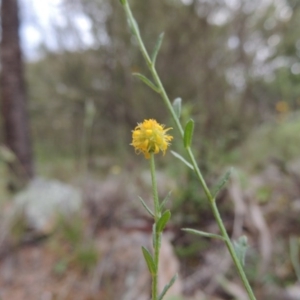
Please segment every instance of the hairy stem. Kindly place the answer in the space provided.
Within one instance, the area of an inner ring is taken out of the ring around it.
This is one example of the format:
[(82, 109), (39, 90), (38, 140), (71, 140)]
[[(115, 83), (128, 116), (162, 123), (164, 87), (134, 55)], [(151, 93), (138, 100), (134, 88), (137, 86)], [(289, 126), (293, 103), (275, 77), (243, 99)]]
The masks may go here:
[(155, 223), (156, 223), (160, 217), (161, 216), (160, 209), (158, 194), (157, 187), (156, 177), (155, 168), (155, 164), (154, 155), (155, 154), (151, 153), (150, 160), (151, 179), (152, 181), (152, 188), (154, 204), (155, 211), (154, 209)]
[(159, 255), (161, 240), (161, 233), (157, 232), (156, 227), (158, 221), (161, 215), (161, 214), (158, 195), (155, 168), (154, 154), (152, 153), (151, 152), (150, 160), (150, 165), (152, 184), (154, 207), (155, 211), (154, 212), (155, 225), (153, 228), (153, 234), (154, 242), (153, 240), (154, 253), (154, 257), (155, 271), (153, 275), (152, 273), (152, 300), (157, 300), (158, 298), (158, 277), (159, 259)]

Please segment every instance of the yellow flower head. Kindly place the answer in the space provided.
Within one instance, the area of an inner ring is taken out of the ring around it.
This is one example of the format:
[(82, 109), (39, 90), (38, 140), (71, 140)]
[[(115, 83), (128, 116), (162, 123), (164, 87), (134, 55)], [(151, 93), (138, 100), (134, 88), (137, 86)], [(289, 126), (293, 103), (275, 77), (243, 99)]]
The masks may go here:
[(150, 159), (150, 153), (157, 154), (161, 150), (165, 154), (166, 150), (170, 144), (170, 141), (174, 138), (171, 136), (165, 133), (172, 128), (164, 129), (164, 125), (159, 124), (155, 119), (144, 120), (144, 123), (139, 123), (132, 132), (132, 142), (131, 144), (135, 149), (138, 154), (142, 152), (144, 154), (145, 158)]

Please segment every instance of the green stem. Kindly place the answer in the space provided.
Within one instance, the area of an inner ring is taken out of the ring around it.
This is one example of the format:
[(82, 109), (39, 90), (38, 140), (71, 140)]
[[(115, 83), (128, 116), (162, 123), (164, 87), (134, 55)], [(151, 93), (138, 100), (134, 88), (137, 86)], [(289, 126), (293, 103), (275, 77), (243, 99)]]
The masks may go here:
[(215, 201), (213, 201), (210, 203), (215, 218), (217, 222), (222, 235), (224, 237), (226, 245), (234, 263), (236, 267), (240, 277), (248, 294), (250, 300), (256, 300), (255, 296), (249, 283), (241, 263), (237, 256), (231, 241), (229, 237), (221, 217)]
[(150, 167), (151, 173), (152, 185), (154, 204), (154, 213), (155, 225), (153, 229), (154, 241), (154, 257), (155, 271), (153, 275), (152, 276), (152, 300), (157, 300), (158, 298), (158, 275), (159, 259), (159, 255), (161, 240), (161, 234), (157, 232), (156, 227), (158, 221), (161, 215), (161, 214), (158, 195), (156, 178), (154, 154), (152, 153), (151, 152), (150, 161)]
[(152, 152), (150, 155), (150, 168), (151, 172), (152, 188), (154, 203), (154, 207), (155, 209), (154, 214), (155, 218), (155, 222), (157, 222), (161, 215), (160, 214), (160, 208), (158, 195), (157, 186), (155, 168), (155, 164), (154, 155)]
[[(207, 185), (197, 164), (195, 157), (190, 147), (187, 148), (187, 153), (192, 163), (194, 170), (199, 181), (211, 206), (211, 208), (217, 223), (220, 231), (224, 239), (229, 252), (236, 267), (239, 275), (248, 294), (250, 300), (256, 300), (255, 296), (249, 283), (243, 268), (237, 256), (231, 241), (229, 237), (215, 202)], [(179, 120), (177, 117), (170, 100), (164, 88), (159, 76), (156, 71), (155, 66), (152, 62), (141, 37), (138, 29), (136, 25), (130, 8), (127, 0), (125, 0), (123, 5), (130, 23), (131, 23), (133, 29), (133, 33), (136, 37), (141, 51), (144, 57), (162, 98), (176, 125), (182, 137), (183, 137), (184, 132)], [(155, 243), (155, 247), (158, 247), (157, 243)], [(157, 209), (155, 206), (155, 210)], [(155, 300), (156, 298), (152, 298)], [(158, 203), (158, 197), (157, 200)]]

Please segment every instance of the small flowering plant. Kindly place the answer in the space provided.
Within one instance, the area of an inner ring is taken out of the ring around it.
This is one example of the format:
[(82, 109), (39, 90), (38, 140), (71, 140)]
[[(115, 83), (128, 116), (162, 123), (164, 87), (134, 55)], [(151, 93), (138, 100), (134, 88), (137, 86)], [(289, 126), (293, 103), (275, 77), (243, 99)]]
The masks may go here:
[[(181, 98), (176, 98), (172, 104), (164, 88), (155, 66), (158, 53), (162, 43), (164, 34), (159, 36), (151, 57), (146, 49), (137, 24), (134, 18), (127, 0), (120, 0), (126, 14), (131, 31), (136, 40), (147, 65), (152, 76), (153, 81), (141, 74), (137, 73), (133, 74), (160, 95), (174, 122), (182, 138), (188, 160), (172, 150), (173, 155), (184, 163), (193, 170), (204, 192), (218, 226), (220, 234), (214, 234), (192, 229), (182, 229), (188, 232), (201, 236), (219, 239), (224, 242), (229, 252), (250, 300), (256, 300), (255, 296), (245, 274), (244, 265), (245, 252), (247, 248), (247, 239), (244, 235), (236, 241), (232, 242), (227, 232), (217, 206), (216, 200), (218, 193), (226, 183), (230, 175), (230, 171), (226, 173), (213, 192), (209, 189), (197, 163), (195, 157), (191, 148), (194, 128), (194, 124), (193, 120), (189, 120), (183, 129), (180, 119), (181, 105)], [(161, 152), (165, 153), (173, 137), (166, 133), (172, 128), (164, 129), (164, 126), (159, 124), (154, 119), (150, 119), (138, 124), (132, 133), (132, 145), (137, 153), (143, 153), (146, 159), (150, 159), (150, 165), (153, 191), (154, 209), (153, 213), (141, 198), (140, 199), (147, 212), (154, 218), (153, 233), (153, 254), (147, 249), (143, 247), (141, 248), (149, 270), (152, 276), (152, 300), (162, 300), (168, 290), (176, 280), (176, 274), (165, 287), (160, 294), (158, 290), (158, 278), (159, 252), (162, 232), (171, 216), (170, 210), (164, 210), (165, 200), (161, 202), (159, 201), (156, 184), (154, 154)]]
[(171, 141), (174, 138), (166, 133), (173, 128), (164, 129), (164, 125), (159, 124), (156, 120), (152, 119), (144, 120), (144, 123), (139, 123), (132, 132), (132, 141), (131, 145), (134, 147), (137, 154), (143, 153), (146, 159), (150, 159), (150, 165), (152, 184), (154, 207), (154, 212), (148, 207), (141, 197), (140, 200), (142, 204), (150, 215), (154, 218), (153, 233), (153, 244), (154, 254), (152, 255), (149, 250), (142, 246), (142, 251), (152, 278), (152, 300), (162, 299), (170, 287), (172, 286), (176, 279), (177, 275), (174, 276), (159, 296), (158, 285), (159, 250), (160, 252), (161, 239), (162, 233), (171, 216), (170, 211), (164, 208), (167, 198), (161, 202), (158, 196), (155, 169), (154, 155), (162, 151), (164, 155)]

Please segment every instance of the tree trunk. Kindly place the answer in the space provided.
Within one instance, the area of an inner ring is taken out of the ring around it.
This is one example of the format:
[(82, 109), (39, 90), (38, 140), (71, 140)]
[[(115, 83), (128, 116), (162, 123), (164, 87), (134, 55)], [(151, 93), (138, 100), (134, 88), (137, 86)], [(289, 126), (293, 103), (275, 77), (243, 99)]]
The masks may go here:
[(10, 163), (10, 167), (14, 174), (22, 181), (30, 179), (34, 174), (32, 158), (32, 152), (30, 140), (28, 117), (26, 107), (26, 94), (24, 77), (22, 56), (20, 44), (19, 29), (18, 0), (2, 0), (1, 13), (2, 41), (1, 39), (1, 76), (0, 80), (4, 134), (6, 146), (15, 154), (16, 160), (12, 163)]

